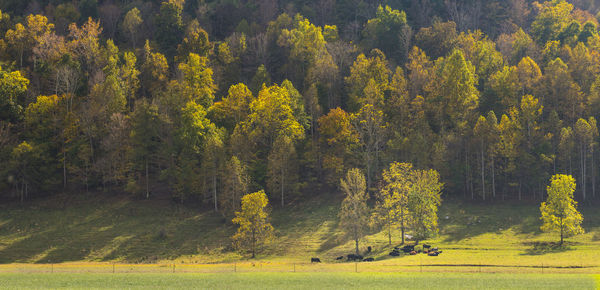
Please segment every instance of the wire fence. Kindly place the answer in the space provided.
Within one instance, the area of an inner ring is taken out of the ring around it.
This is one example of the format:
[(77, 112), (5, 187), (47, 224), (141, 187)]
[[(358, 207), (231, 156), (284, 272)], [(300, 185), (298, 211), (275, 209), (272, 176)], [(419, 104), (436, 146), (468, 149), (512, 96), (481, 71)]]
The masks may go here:
[(330, 272), (343, 272), (347, 273), (374, 272), (390, 273), (397, 272), (446, 272), (469, 273), (519, 273), (542, 274), (577, 274), (600, 273), (600, 265), (572, 265), (568, 266), (547, 264), (541, 263), (537, 265), (500, 265), (478, 264), (389, 264), (367, 262), (343, 263), (292, 263), (262, 262), (244, 262), (240, 263), (192, 264), (178, 264), (174, 263), (154, 264), (93, 263), (21, 264), (8, 264), (0, 265), (0, 273), (112, 273), (116, 274), (123, 273), (239, 273), (266, 272), (285, 272), (292, 273), (296, 272), (307, 273)]

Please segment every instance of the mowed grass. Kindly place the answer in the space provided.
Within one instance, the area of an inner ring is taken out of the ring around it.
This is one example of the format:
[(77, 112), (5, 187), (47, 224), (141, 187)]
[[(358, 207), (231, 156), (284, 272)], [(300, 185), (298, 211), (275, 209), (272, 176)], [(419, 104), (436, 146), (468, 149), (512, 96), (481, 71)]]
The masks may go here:
[[(234, 261), (242, 268), (245, 262), (249, 269), (278, 272), (287, 271), (296, 263), (300, 268), (313, 257), (319, 257), (324, 263), (324, 271), (341, 272), (353, 271), (353, 264), (339, 262), (334, 258), (353, 252), (353, 242), (346, 239), (338, 225), (339, 196), (315, 197), (301, 203), (294, 203), (283, 208), (273, 204), (272, 222), (276, 230), (276, 239), (254, 259), (249, 259), (249, 255), (232, 250), (230, 237), (236, 229), (225, 217), (208, 209), (191, 206), (183, 206), (166, 199), (137, 200), (126, 197), (101, 194), (80, 194), (41, 199), (21, 204), (16, 203), (0, 205), (0, 264), (25, 263), (45, 264), (50, 263), (101, 263), (216, 264), (225, 269), (232, 269)], [(439, 257), (429, 257), (424, 255), (391, 257), (387, 255), (394, 245), (400, 244), (399, 230), (394, 231), (393, 244), (389, 247), (386, 233), (375, 230), (369, 233), (361, 243), (361, 250), (365, 256), (374, 257), (376, 262), (359, 264), (365, 271), (390, 272), (399, 270), (413, 272), (421, 265), (425, 265), (424, 271), (449, 272), (543, 273), (600, 273), (600, 211), (593, 205), (581, 206), (586, 234), (568, 239), (565, 247), (556, 247), (557, 234), (540, 233), (539, 206), (538, 202), (506, 203), (471, 203), (447, 198), (440, 209), (440, 232), (437, 237), (423, 242), (437, 246), (444, 251)], [(11, 271), (8, 265), (0, 267), (0, 271)], [(306, 265), (306, 272), (313, 272), (314, 266)], [(366, 246), (372, 246), (374, 252), (366, 253)]]
[(224, 274), (10, 274), (2, 273), (0, 277), (0, 289), (11, 289), (31, 288), (40, 289), (97, 289), (116, 288), (139, 289), (164, 289), (191, 288), (214, 289), (339, 289), (347, 288), (380, 289), (595, 289), (596, 285), (592, 275), (533, 275), (527, 274), (519, 275), (497, 274), (415, 273), (408, 274), (396, 273), (246, 273)]

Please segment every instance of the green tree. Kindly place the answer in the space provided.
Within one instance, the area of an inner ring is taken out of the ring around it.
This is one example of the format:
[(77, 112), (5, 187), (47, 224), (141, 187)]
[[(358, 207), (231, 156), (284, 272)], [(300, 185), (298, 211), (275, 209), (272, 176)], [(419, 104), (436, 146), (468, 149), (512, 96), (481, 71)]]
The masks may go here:
[(29, 80), (21, 75), (22, 74), (18, 71), (11, 72), (3, 70), (0, 66), (0, 120), (14, 122), (19, 120), (23, 112), (22, 104), (23, 100), (20, 100), (26, 92), (29, 84)]
[(166, 57), (162, 54), (152, 52), (149, 41), (146, 41), (144, 48), (143, 61), (141, 67), (141, 75), (140, 75), (142, 91), (142, 95), (153, 96), (157, 96), (155, 95), (167, 86), (169, 69)]
[(267, 185), (270, 191), (273, 195), (278, 191), (280, 194), (281, 206), (284, 206), (284, 196), (294, 190), (295, 181), (297, 180), (297, 173), (296, 166), (297, 162), (296, 158), (296, 150), (290, 138), (284, 135), (281, 135), (276, 139), (268, 156), (268, 163), (267, 167), (268, 173)]
[(239, 158), (233, 156), (226, 162), (225, 169), (223, 172), (223, 188), (222, 199), (220, 203), (223, 214), (234, 214), (239, 208), (242, 196), (248, 192), (250, 181), (250, 179), (246, 171), (246, 168)]
[(210, 108), (210, 115), (213, 120), (226, 128), (231, 132), (232, 132), (236, 125), (245, 120), (250, 113), (250, 105), (253, 101), (254, 97), (252, 93), (244, 83), (238, 83), (240, 84), (233, 85), (229, 88), (227, 96), (223, 97), (220, 101), (214, 103)]
[(171, 177), (175, 195), (183, 202), (190, 195), (198, 194), (200, 189), (199, 184), (200, 175), (199, 170), (199, 161), (209, 135), (215, 130), (215, 126), (206, 117), (206, 110), (201, 106), (190, 100), (174, 118), (175, 123), (173, 135), (173, 146), (172, 153), (175, 159), (173, 166), (175, 171)]
[(547, 1), (541, 4), (537, 4), (540, 11), (535, 20), (531, 25), (531, 32), (538, 44), (543, 45), (550, 40), (556, 40), (561, 32), (566, 28), (570, 21), (570, 15), (574, 5), (564, 0), (554, 0), (550, 1)]
[(412, 172), (411, 183), (408, 196), (408, 210), (411, 214), (410, 222), (410, 226), (414, 234), (414, 237), (417, 243), (421, 240), (426, 239), (438, 232), (438, 222), (437, 211), (442, 202), (441, 195), (441, 191), (444, 185), (439, 180), (440, 177), (437, 171), (432, 170), (415, 170)]
[(359, 252), (359, 242), (365, 234), (366, 229), (368, 225), (368, 221), (369, 209), (367, 205), (367, 198), (365, 177), (359, 169), (355, 168), (349, 170), (346, 175), (346, 178), (340, 180), (340, 186), (346, 197), (342, 202), (339, 214), (340, 224), (347, 236), (351, 238), (355, 243), (355, 251), (358, 256)]
[(248, 194), (242, 197), (241, 211), (235, 212), (235, 218), (231, 221), (239, 226), (236, 233), (233, 237), (235, 245), (239, 248), (250, 250), (252, 254), (253, 259), (261, 246), (270, 241), (273, 237), (273, 228), (269, 221), (268, 200), (267, 196), (263, 190), (257, 192)]
[(437, 107), (435, 109), (438, 115), (438, 120), (442, 129), (456, 129), (460, 130), (466, 127), (472, 113), (477, 107), (479, 103), (479, 93), (476, 87), (477, 79), (473, 65), (463, 57), (463, 53), (459, 50), (454, 50), (449, 57), (436, 64), (436, 77), (432, 78), (432, 96)]
[(142, 24), (143, 20), (138, 9), (135, 7), (127, 12), (123, 20), (122, 24), (122, 28), (126, 34), (128, 34), (132, 43), (134, 50), (136, 46), (136, 35), (138, 31), (140, 25)]
[(546, 201), (541, 203), (540, 209), (542, 223), (541, 230), (545, 232), (556, 231), (560, 231), (560, 245), (562, 245), (565, 237), (584, 233), (584, 229), (580, 226), (583, 220), (583, 216), (577, 211), (577, 203), (573, 198), (573, 194), (576, 188), (575, 179), (569, 175), (558, 174), (551, 177), (551, 183), (547, 188), (547, 192), (548, 196)]
[(331, 109), (328, 114), (321, 116), (318, 120), (319, 146), (322, 156), (322, 166), (324, 170), (324, 180), (326, 184), (333, 185), (337, 183), (352, 163), (352, 148), (358, 144), (358, 133), (351, 124), (352, 116), (340, 108)]
[(406, 163), (393, 162), (388, 169), (384, 170), (383, 175), (384, 186), (382, 190), (378, 192), (378, 198), (373, 217), (376, 222), (384, 224), (387, 228), (389, 245), (391, 245), (392, 228), (397, 226), (400, 227), (402, 238), (402, 245), (405, 241), (405, 233), (409, 224), (410, 214), (408, 210), (408, 197), (410, 185), (410, 175), (412, 171), (412, 164)]
[(380, 153), (383, 149), (387, 139), (387, 123), (385, 122), (383, 112), (371, 104), (367, 104), (362, 107), (358, 113), (352, 115), (352, 121), (354, 128), (358, 134), (360, 142), (358, 148), (362, 156), (367, 176), (367, 187), (370, 188), (377, 173), (381, 155)]
[(368, 20), (362, 33), (369, 48), (378, 48), (391, 58), (399, 61), (407, 55), (403, 55), (406, 49), (399, 48), (400, 44), (405, 46), (409, 43), (405, 42), (404, 43), (406, 35), (403, 34), (408, 27), (405, 12), (393, 9), (389, 6), (382, 7), (380, 4), (377, 9), (375, 18)]
[[(136, 102), (135, 109), (131, 117), (131, 131), (130, 135), (131, 149), (129, 156), (132, 163), (133, 171), (127, 186), (128, 191), (135, 193), (144, 193), (145, 198), (149, 199), (150, 193), (150, 171), (153, 159), (156, 157), (161, 145), (158, 131), (161, 125), (161, 120), (159, 116), (157, 106), (149, 103), (145, 100)], [(141, 184), (143, 181), (144, 185)]]
[(349, 105), (353, 112), (358, 111), (364, 104), (379, 105), (381, 104), (368, 103), (370, 100), (364, 98), (365, 89), (370, 85), (372, 87), (368, 90), (372, 92), (378, 92), (381, 94), (386, 90), (389, 84), (389, 77), (391, 73), (387, 66), (387, 61), (385, 56), (381, 51), (374, 49), (371, 53), (371, 57), (367, 58), (364, 54), (360, 54), (355, 61), (350, 69), (350, 74), (345, 80), (348, 92), (350, 98)]
[(34, 148), (28, 143), (24, 141), (13, 149), (11, 157), (11, 167), (13, 168), (15, 175), (15, 180), (17, 193), (20, 199), (21, 203), (27, 198), (32, 186), (35, 176), (34, 172), (32, 172), (35, 165), (34, 163), (35, 153)]
[(192, 53), (190, 53), (187, 58), (187, 62), (179, 64), (179, 69), (182, 73), (182, 79), (180, 80), (181, 92), (188, 100), (193, 100), (206, 108), (210, 107), (213, 103), (216, 86), (213, 81), (213, 71), (208, 65), (208, 58)]
[(183, 24), (182, 15), (184, 1), (180, 0), (170, 0), (161, 2), (159, 14), (156, 16), (155, 25), (157, 28), (156, 35), (156, 39), (162, 51), (164, 51), (167, 56), (171, 57), (175, 56), (176, 48), (174, 44), (180, 43), (183, 35)]
[(205, 30), (201, 28), (197, 20), (193, 19), (188, 26), (185, 37), (184, 37), (182, 42), (177, 46), (178, 58), (185, 60), (190, 53), (194, 53), (203, 57), (207, 57), (209, 53), (212, 48), (212, 43), (209, 42), (209, 38), (208, 34)]

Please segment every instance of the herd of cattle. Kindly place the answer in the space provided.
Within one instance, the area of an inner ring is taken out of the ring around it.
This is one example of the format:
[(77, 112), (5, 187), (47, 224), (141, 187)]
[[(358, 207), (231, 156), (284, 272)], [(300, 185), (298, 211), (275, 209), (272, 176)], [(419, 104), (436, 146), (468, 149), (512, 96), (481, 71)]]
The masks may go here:
[[(423, 244), (421, 249), (416, 250), (414, 245), (406, 245), (402, 247), (395, 247), (389, 254), (389, 256), (400, 256), (401, 252), (407, 255), (416, 255), (420, 253), (428, 254), (426, 255), (431, 256), (438, 256), (443, 252), (437, 248), (427, 244)], [(375, 259), (371, 257), (366, 258), (361, 255), (355, 254), (350, 254), (346, 256), (347, 261), (356, 261), (371, 262)], [(311, 257), (311, 263), (319, 263), (321, 262), (320, 258)], [(344, 256), (340, 256), (335, 259), (338, 261), (342, 260), (345, 258)], [(367, 250), (367, 254), (371, 252), (371, 247), (369, 246)]]
[(395, 249), (388, 254), (391, 256), (399, 256), (401, 251), (406, 254), (413, 255), (415, 255), (421, 253), (427, 254), (429, 256), (437, 256), (439, 255), (443, 252), (436, 247), (432, 247), (431, 245), (423, 244), (422, 249), (416, 250), (414, 245), (405, 245), (405, 246), (401, 248), (397, 247), (393, 248)]

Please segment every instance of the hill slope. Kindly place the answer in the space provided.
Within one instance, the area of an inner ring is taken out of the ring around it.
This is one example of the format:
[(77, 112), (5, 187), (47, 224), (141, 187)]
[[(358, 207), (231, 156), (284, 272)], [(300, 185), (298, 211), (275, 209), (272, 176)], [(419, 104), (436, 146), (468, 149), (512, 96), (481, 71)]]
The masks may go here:
[[(65, 197), (34, 201), (22, 205), (14, 204), (0, 206), (0, 263), (36, 263), (82, 261), (156, 262), (170, 260), (188, 263), (230, 262), (248, 258), (232, 250), (230, 237), (236, 229), (219, 214), (179, 205), (166, 200), (140, 200), (102, 195), (94, 196), (90, 194), (76, 197)], [(567, 248), (559, 248), (550, 242), (557, 241), (557, 235), (539, 233), (539, 211), (537, 205), (496, 204), (492, 206), (484, 204), (472, 204), (451, 200), (445, 201), (440, 210), (440, 236), (427, 242), (440, 247), (445, 253), (431, 261), (442, 264), (473, 264), (488, 263), (498, 265), (536, 265), (544, 261), (545, 265), (566, 266), (591, 266), (600, 260), (600, 230), (599, 213), (592, 208), (583, 208), (585, 234), (568, 240)], [(344, 238), (337, 222), (339, 200), (333, 199), (314, 198), (309, 201), (282, 209), (274, 207), (272, 215), (277, 238), (257, 259), (271, 261), (305, 261), (311, 256), (318, 256), (326, 262), (334, 261), (335, 257), (350, 253), (353, 247), (352, 243)], [(392, 258), (388, 256), (387, 236), (382, 232), (369, 235), (362, 244), (363, 251), (369, 244), (375, 251), (368, 255), (387, 263), (418, 264), (423, 255)], [(400, 236), (396, 231), (393, 242), (397, 246)]]

